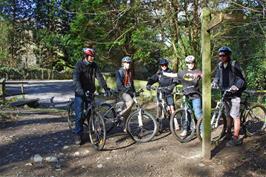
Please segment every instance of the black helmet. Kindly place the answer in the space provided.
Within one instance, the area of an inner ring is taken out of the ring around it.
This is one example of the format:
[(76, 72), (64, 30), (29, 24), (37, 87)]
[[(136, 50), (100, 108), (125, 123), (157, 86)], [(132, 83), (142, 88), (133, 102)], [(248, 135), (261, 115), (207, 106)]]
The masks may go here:
[(232, 52), (232, 50), (228, 47), (225, 46), (221, 47), (218, 51), (219, 53), (223, 52), (221, 53), (229, 54), (229, 56)]
[(169, 63), (167, 59), (163, 58), (160, 58), (159, 60), (159, 64), (162, 65), (168, 65), (168, 63)]

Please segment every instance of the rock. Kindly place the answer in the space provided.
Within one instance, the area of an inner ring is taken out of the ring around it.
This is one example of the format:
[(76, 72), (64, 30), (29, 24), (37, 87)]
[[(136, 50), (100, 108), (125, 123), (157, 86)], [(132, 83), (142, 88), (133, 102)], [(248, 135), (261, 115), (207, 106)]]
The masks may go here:
[(58, 162), (58, 161), (57, 157), (53, 156), (49, 156), (44, 159), (48, 162)]
[(33, 161), (36, 162), (42, 162), (43, 159), (39, 154), (35, 154), (33, 158)]
[(79, 156), (80, 155), (80, 151), (79, 153), (78, 151), (73, 154), (75, 156)]
[(25, 166), (32, 166), (34, 164), (30, 163), (26, 163)]
[(204, 167), (206, 165), (202, 163), (197, 164), (201, 167)]
[(101, 164), (97, 164), (97, 168), (103, 168), (103, 165)]
[(89, 154), (90, 151), (86, 149), (87, 150), (82, 151), (81, 154), (81, 155), (85, 155)]
[(63, 149), (68, 149), (70, 147), (68, 146), (63, 146)]

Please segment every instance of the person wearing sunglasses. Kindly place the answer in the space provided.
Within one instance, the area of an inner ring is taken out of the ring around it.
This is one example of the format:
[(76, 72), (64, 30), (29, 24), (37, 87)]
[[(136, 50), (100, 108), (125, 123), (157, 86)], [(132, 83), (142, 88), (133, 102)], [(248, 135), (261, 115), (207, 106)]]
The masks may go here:
[(82, 117), (83, 111), (89, 100), (86, 99), (85, 93), (90, 92), (90, 93), (94, 93), (96, 89), (95, 82), (95, 77), (99, 82), (100, 85), (105, 91), (106, 96), (111, 94), (110, 90), (107, 86), (106, 82), (98, 66), (94, 61), (95, 53), (94, 49), (90, 48), (83, 48), (82, 53), (83, 51), (83, 59), (77, 62), (74, 69), (73, 76), (73, 82), (75, 94), (74, 104), (75, 116), (75, 128), (72, 132), (76, 135), (75, 138), (75, 144), (80, 145), (84, 144), (85, 142), (83, 135), (83, 128)]
[[(229, 89), (231, 90), (230, 94), (227, 95), (227, 101), (228, 103), (225, 108), (226, 118), (227, 116), (227, 137), (229, 140), (226, 144), (230, 146), (234, 146), (238, 145), (242, 143), (240, 139), (239, 140), (240, 124), (240, 111), (241, 93), (245, 90), (246, 84), (243, 71), (240, 66), (238, 62), (232, 60), (231, 57), (232, 51), (229, 47), (223, 46), (225, 47), (222, 47), (218, 50), (220, 62), (218, 64), (216, 68), (216, 72), (215, 77), (212, 83), (212, 87), (220, 88), (222, 94), (223, 94), (225, 90)], [(232, 124), (232, 120), (233, 118), (234, 126), (234, 132), (233, 137), (231, 131)]]
[[(161, 87), (165, 88), (163, 91), (163, 96), (168, 106), (168, 108), (171, 114), (174, 113), (174, 102), (173, 93), (172, 95), (173, 90), (176, 85), (177, 84), (173, 78), (167, 77), (162, 75), (163, 72), (170, 73), (174, 72), (168, 67), (168, 65), (169, 63), (167, 59), (163, 58), (160, 58), (159, 61), (160, 68), (159, 69), (156, 73), (149, 78), (147, 83), (146, 88), (147, 90), (151, 90), (151, 86), (155, 83), (157, 82), (159, 83), (159, 87)], [(157, 110), (157, 118), (158, 118), (161, 111), (159, 110)], [(157, 93), (157, 99), (159, 102), (159, 93)]]
[[(174, 78), (178, 81), (176, 82), (179, 83), (183, 85), (183, 91), (184, 95), (188, 97), (188, 98), (192, 103), (193, 110), (196, 118), (199, 119), (202, 117), (202, 108), (201, 99), (200, 82), (202, 77), (202, 73), (201, 70), (197, 69), (196, 66), (196, 61), (194, 56), (192, 55), (188, 55), (185, 59), (185, 61), (187, 69), (179, 71), (178, 73), (165, 73), (164, 71), (163, 75)], [(184, 123), (184, 129), (181, 133), (180, 136), (184, 136), (183, 137), (187, 136), (188, 130), (187, 131), (188, 126)]]

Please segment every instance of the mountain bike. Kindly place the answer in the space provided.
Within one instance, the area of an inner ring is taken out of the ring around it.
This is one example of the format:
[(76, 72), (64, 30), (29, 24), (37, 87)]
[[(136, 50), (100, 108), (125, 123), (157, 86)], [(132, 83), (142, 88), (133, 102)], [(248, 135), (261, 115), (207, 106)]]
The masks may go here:
[[(190, 141), (191, 140), (195, 137), (196, 127), (196, 122), (197, 120), (194, 114), (192, 106), (192, 102), (188, 99), (188, 97), (181, 92), (175, 92), (174, 94), (177, 96), (182, 96), (181, 107), (181, 108), (176, 110), (172, 115), (170, 119), (170, 128), (171, 132), (176, 139), (181, 143), (185, 143)], [(181, 136), (181, 133), (185, 130), (187, 131), (187, 135), (185, 136)]]
[[(97, 106), (95, 102), (95, 94), (88, 91), (88, 92), (84, 93), (87, 101), (87, 105), (86, 105), (83, 113), (82, 118), (83, 125), (87, 128), (88, 128), (88, 132), (90, 141), (95, 149), (98, 150), (102, 150), (105, 144), (106, 138), (106, 134), (105, 123), (103, 117), (97, 111)], [(70, 129), (73, 130), (75, 126), (75, 119), (74, 104), (74, 100), (72, 99), (69, 105), (68, 110), (68, 124)]]
[[(125, 123), (125, 128), (127, 132), (131, 137), (134, 141), (144, 143), (142, 142), (147, 142), (151, 140), (155, 135), (157, 131), (158, 127), (157, 126), (156, 120), (153, 116), (153, 115), (146, 111), (139, 103), (136, 96), (134, 96), (133, 99), (134, 103), (136, 107), (136, 110), (130, 113)], [(121, 125), (123, 121), (122, 117), (118, 116), (120, 111), (122, 111), (125, 105), (121, 98), (121, 94), (117, 93), (118, 92), (114, 92), (112, 93), (116, 95), (116, 99), (115, 103), (111, 104), (105, 103), (100, 106), (99, 107), (99, 112), (101, 112), (105, 122), (107, 132), (109, 132), (115, 127), (117, 127)], [(145, 90), (141, 89), (135, 93), (138, 95), (144, 91)]]
[[(240, 106), (241, 131), (245, 133), (245, 135), (250, 136), (255, 134), (265, 129), (266, 125), (266, 109), (263, 105), (259, 104), (255, 104), (255, 105), (250, 104), (248, 100), (251, 96), (251, 95), (255, 93), (254, 91), (244, 91), (243, 94), (245, 95), (244, 99), (241, 99)], [(211, 141), (217, 141), (224, 137), (226, 128), (226, 117), (224, 113), (225, 105), (225, 104), (229, 104), (226, 100), (226, 95), (231, 92), (230, 88), (223, 93), (223, 94), (221, 98), (217, 103), (216, 107), (212, 110), (211, 117)], [(203, 120), (201, 118), (198, 122), (197, 127), (197, 136), (201, 141), (202, 139), (202, 134), (199, 132), (203, 132), (202, 127)]]

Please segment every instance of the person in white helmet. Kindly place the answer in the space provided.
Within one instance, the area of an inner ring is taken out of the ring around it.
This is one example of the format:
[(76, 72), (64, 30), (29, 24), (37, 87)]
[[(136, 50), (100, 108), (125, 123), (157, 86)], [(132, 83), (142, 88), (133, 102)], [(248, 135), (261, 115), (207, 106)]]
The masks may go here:
[[(196, 61), (194, 56), (192, 55), (188, 55), (185, 59), (187, 69), (180, 71), (177, 73), (165, 73), (165, 72), (162, 74), (168, 77), (175, 77), (175, 78), (179, 84), (180, 82), (183, 86), (183, 91), (184, 95), (188, 97), (189, 100), (191, 100), (193, 108), (194, 113), (196, 118), (199, 119), (202, 117), (202, 111), (201, 96), (200, 85), (200, 81), (202, 77), (202, 73), (201, 70), (197, 69), (196, 66)], [(185, 123), (184, 127), (184, 131), (179, 134), (184, 137), (187, 136), (188, 131), (187, 129), (188, 127)]]

